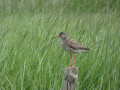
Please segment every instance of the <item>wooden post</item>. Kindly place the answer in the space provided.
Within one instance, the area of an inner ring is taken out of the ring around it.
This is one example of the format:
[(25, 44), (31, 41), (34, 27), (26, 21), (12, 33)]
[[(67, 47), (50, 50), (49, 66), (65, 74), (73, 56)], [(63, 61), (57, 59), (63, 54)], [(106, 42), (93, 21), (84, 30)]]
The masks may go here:
[(76, 89), (78, 82), (78, 68), (72, 68), (69, 67), (65, 68), (65, 70), (63, 80), (63, 82), (62, 85), (63, 83), (62, 88), (64, 90), (76, 90)]

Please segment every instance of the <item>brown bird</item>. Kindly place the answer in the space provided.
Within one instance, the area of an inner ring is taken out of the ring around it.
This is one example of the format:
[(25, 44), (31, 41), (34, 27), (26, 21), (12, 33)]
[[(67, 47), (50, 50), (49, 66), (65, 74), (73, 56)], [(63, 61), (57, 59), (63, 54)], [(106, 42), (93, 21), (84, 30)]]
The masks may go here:
[(67, 39), (65, 32), (60, 32), (58, 36), (55, 37), (60, 37), (61, 39), (61, 45), (64, 50), (70, 53), (70, 63), (68, 67), (71, 67), (72, 53), (74, 54), (74, 59), (72, 68), (75, 68), (75, 53), (81, 52), (85, 52), (90, 49), (83, 46), (83, 45), (76, 41), (75, 40)]

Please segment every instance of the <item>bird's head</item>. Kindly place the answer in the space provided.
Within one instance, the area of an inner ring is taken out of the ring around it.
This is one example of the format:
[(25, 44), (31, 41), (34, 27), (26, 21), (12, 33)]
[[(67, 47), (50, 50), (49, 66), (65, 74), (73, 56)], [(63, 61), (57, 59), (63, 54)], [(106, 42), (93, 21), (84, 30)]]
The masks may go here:
[(58, 36), (55, 37), (60, 37), (62, 39), (66, 39), (66, 35), (65, 32), (60, 32)]

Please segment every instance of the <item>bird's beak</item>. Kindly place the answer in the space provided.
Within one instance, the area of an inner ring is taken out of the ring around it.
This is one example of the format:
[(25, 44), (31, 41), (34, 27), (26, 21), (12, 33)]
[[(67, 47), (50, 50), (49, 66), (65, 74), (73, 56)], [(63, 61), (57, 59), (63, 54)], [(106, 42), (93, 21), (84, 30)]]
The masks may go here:
[(55, 37), (59, 37), (61, 36), (57, 36)]
[(58, 37), (59, 37), (61, 36), (58, 36), (51, 38), (54, 39)]

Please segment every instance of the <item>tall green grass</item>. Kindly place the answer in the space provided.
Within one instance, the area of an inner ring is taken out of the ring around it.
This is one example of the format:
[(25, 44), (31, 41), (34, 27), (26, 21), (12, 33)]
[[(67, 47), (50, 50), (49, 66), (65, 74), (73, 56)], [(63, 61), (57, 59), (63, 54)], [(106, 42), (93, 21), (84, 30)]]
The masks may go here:
[(54, 11), (58, 11), (62, 12), (61, 11), (65, 13), (71, 12), (72, 13), (79, 13), (86, 12), (93, 13), (100, 12), (104, 13), (102, 12), (107, 12), (116, 10), (118, 13), (120, 9), (120, 0), (88, 0), (90, 1), (86, 0), (0, 0), (0, 16), (1, 14), (1, 13), (8, 14), (28, 12), (45, 12)]
[[(78, 77), (79, 81), (77, 89), (80, 90), (86, 89), (88, 90), (92, 89), (108, 90), (106, 89), (113, 90), (119, 90), (120, 88), (120, 30), (120, 18), (118, 13), (114, 12), (113, 13), (103, 14), (97, 13), (99, 14), (83, 14), (79, 15), (73, 14), (65, 14), (47, 13), (49, 14), (42, 13), (32, 14), (28, 13), (3, 16), (0, 17), (0, 22), (1, 20), (0, 27), (0, 89), (5, 90), (10, 90), (8, 89), (14, 90), (25, 89), (30, 90), (28, 89), (39, 90), (59, 90), (61, 89), (63, 73), (64, 73), (64, 69), (69, 63), (69, 54), (65, 52), (61, 49), (60, 43), (60, 39), (51, 39), (62, 31), (66, 32), (67, 36), (74, 39), (78, 41), (89, 48), (91, 48), (89, 52), (85, 54), (77, 54), (76, 61), (76, 66), (79, 70), (79, 75)], [(97, 46), (91, 47), (93, 45), (99, 40), (103, 40)]]

